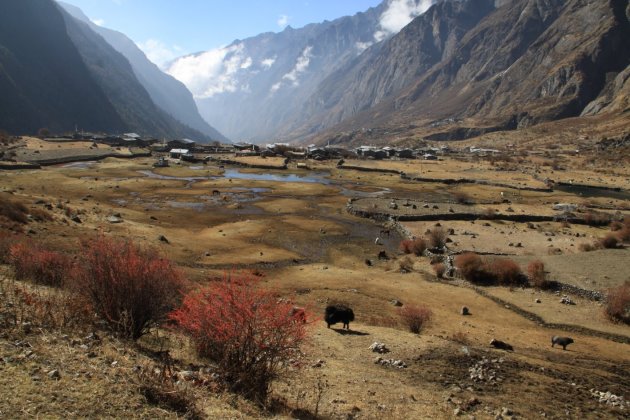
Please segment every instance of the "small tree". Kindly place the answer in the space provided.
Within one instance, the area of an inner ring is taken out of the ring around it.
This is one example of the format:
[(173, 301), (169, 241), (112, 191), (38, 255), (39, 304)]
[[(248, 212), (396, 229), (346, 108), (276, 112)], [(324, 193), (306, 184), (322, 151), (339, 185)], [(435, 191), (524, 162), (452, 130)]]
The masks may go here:
[(496, 258), (484, 269), (490, 273), (490, 281), (495, 282), (501, 285), (516, 285), (521, 284), (524, 280), (520, 266), (514, 260), (503, 258)]
[(407, 305), (400, 309), (400, 315), (403, 321), (412, 333), (419, 334), (422, 328), (426, 323), (432, 319), (433, 315), (432, 311), (426, 306), (421, 305)]
[(84, 294), (89, 300), (98, 314), (114, 329), (122, 335), (136, 340), (165, 319), (167, 314), (176, 306), (183, 284), (180, 274), (168, 259), (162, 258), (154, 249), (143, 249), (135, 245), (130, 241), (118, 241), (101, 236), (93, 240), (82, 241), (83, 255), (82, 265), (77, 275), (75, 285), (80, 293)]
[(295, 312), (292, 304), (277, 301), (274, 295), (257, 287), (257, 278), (238, 274), (225, 277), (219, 281), (189, 294), (185, 297), (181, 308), (173, 312), (170, 316), (182, 329), (192, 337), (199, 355), (217, 363), (223, 372), (225, 382), (229, 389), (259, 403), (264, 403), (267, 398), (271, 381), (277, 377), (290, 359), (295, 358), (306, 337), (306, 325), (300, 312)]
[(481, 283), (485, 274), (482, 269), (484, 264), (480, 256), (474, 253), (464, 253), (456, 257), (454, 262), (457, 269), (463, 278), (474, 283)]

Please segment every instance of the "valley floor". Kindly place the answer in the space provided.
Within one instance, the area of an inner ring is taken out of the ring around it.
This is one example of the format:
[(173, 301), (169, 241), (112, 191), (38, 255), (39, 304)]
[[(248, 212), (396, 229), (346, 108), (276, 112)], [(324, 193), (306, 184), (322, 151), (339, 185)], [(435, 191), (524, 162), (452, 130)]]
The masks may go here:
[[(386, 211), (393, 197), (402, 204), (407, 199), (447, 208), (463, 193), (474, 203), (466, 207), (482, 213), (489, 207), (503, 212), (509, 207), (518, 214), (553, 215), (552, 203), (572, 202), (599, 212), (630, 214), (630, 201), (622, 198), (579, 196), (561, 192), (526, 191), (522, 186), (541, 187), (541, 181), (523, 169), (498, 171), (488, 163), (449, 159), (433, 163), (414, 161), (356, 163), (376, 169), (391, 169), (441, 179), (473, 175), (499, 183), (514, 183), (515, 189), (488, 185), (411, 181), (396, 174), (339, 168), (332, 163), (309, 162), (310, 169), (265, 170), (214, 165), (173, 165), (168, 168), (152, 168), (153, 159), (141, 158), (131, 160), (110, 158), (100, 161), (0, 173), (3, 200), (17, 200), (51, 215), (48, 221), (30, 221), (24, 229), (28, 235), (61, 250), (76, 251), (79, 239), (100, 232), (155, 247), (182, 267), (189, 278), (201, 284), (230, 270), (251, 270), (263, 276), (262, 285), (319, 315), (329, 302), (344, 302), (352, 307), (357, 317), (349, 332), (316, 320), (302, 360), (304, 367), (275, 382), (273, 394), (281, 408), (266, 414), (237, 398), (190, 386), (203, 418), (289, 417), (316, 413), (324, 418), (449, 418), (460, 415), (478, 418), (625, 418), (630, 407), (611, 406), (594, 394), (601, 391), (630, 398), (630, 327), (604, 318), (602, 302), (571, 295), (576, 305), (562, 305), (557, 294), (530, 289), (482, 288), (481, 292), (459, 279), (437, 280), (427, 257), (403, 256), (398, 249), (404, 231), (419, 236), (438, 223), (453, 230), (449, 247), (456, 252), (469, 250), (510, 256), (525, 268), (532, 259), (543, 259), (550, 279), (599, 293), (630, 279), (628, 248), (581, 252), (578, 245), (606, 236), (610, 228), (555, 222), (525, 222), (494, 220), (440, 220), (403, 222), (397, 227), (350, 214), (346, 207), (353, 203)], [(151, 405), (137, 378), (139, 367), (160, 365), (151, 355), (163, 345), (170, 349), (179, 370), (204, 363), (192, 357), (188, 341), (169, 332), (148, 336), (137, 345), (124, 344), (100, 330), (98, 343), (85, 339), (92, 331), (9, 331), (1, 334), (0, 417), (177, 417), (173, 408)], [(405, 331), (394, 303), (427, 305), (435, 313), (432, 322), (418, 335)], [(572, 178), (628, 188), (628, 175), (582, 170)], [(552, 335), (569, 335), (576, 341), (564, 351), (550, 342)], [(492, 337), (514, 345), (514, 352), (499, 351), (488, 346)], [(391, 352), (380, 355), (368, 349), (373, 342), (384, 343)], [(405, 368), (375, 362), (376, 356), (404, 362)], [(519, 309), (535, 314), (543, 323), (523, 316)], [(274, 164), (274, 159), (253, 158), (257, 163)], [(462, 305), (470, 308), (471, 316), (459, 315)], [(2, 282), (10, 282), (10, 269), (5, 268)], [(60, 378), (48, 375), (58, 369)], [(378, 260), (384, 250), (388, 260)]]

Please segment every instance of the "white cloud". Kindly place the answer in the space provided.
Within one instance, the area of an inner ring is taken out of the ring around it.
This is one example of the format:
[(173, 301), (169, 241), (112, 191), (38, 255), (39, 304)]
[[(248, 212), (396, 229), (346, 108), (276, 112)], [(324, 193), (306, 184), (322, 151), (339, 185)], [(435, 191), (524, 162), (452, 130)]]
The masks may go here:
[(208, 98), (224, 92), (247, 91), (248, 85), (240, 85), (238, 76), (239, 72), (250, 68), (253, 63), (252, 58), (246, 55), (243, 43), (222, 47), (199, 54), (182, 57), (173, 62), (166, 71), (186, 85), (196, 98)]
[(432, 6), (435, 0), (390, 0), (387, 8), (380, 17), (379, 25), (380, 29), (374, 34), (374, 39), (378, 42), (390, 35), (398, 32), (416, 17), (422, 14)]
[(176, 45), (169, 46), (157, 39), (149, 39), (144, 42), (137, 43), (138, 47), (143, 51), (149, 60), (156, 64), (160, 68), (164, 69), (167, 64), (174, 59), (184, 54), (184, 50), (180, 47)]
[(356, 42), (355, 46), (357, 49), (359, 53), (361, 53), (372, 45), (373, 45), (373, 42)]
[(103, 19), (94, 18), (89, 20), (93, 21), (92, 22), (98, 26), (102, 26), (101, 27), (105, 25), (105, 20)]
[(310, 63), (310, 59), (312, 58), (312, 46), (307, 46), (304, 50), (300, 56), (296, 61), (295, 67), (288, 73), (287, 73), (281, 78), (284, 80), (288, 80), (292, 82), (294, 86), (300, 85), (299, 84), (298, 76), (305, 71)]
[(289, 16), (285, 15), (281, 15), (278, 17), (277, 24), (278, 26), (282, 28), (286, 27), (288, 25), (289, 21)]
[(274, 58), (268, 58), (261, 61), (261, 66), (267, 69), (271, 68), (275, 62), (277, 58), (277, 56), (272, 57)]
[(274, 93), (282, 87), (284, 81), (288, 81), (292, 86), (298, 86), (300, 82), (299, 79), (300, 74), (304, 73), (307, 69), (310, 63), (312, 56), (312, 46), (308, 46), (302, 51), (301, 55), (297, 58), (296, 63), (293, 69), (289, 72), (283, 75), (280, 81), (274, 84), (270, 89), (270, 93)]

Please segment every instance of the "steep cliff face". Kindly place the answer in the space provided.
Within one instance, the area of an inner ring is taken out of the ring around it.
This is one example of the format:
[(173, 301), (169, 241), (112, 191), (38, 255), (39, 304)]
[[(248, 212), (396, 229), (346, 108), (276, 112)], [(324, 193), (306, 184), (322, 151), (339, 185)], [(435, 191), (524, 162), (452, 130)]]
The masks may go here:
[(137, 79), (130, 64), (127, 59), (110, 45), (100, 36), (91, 30), (88, 25), (74, 18), (62, 9), (61, 11), (65, 21), (68, 35), (78, 50), (84, 62), (94, 78), (108, 98), (125, 124), (127, 130), (133, 131), (145, 135), (150, 135), (160, 137), (186, 137), (209, 140), (205, 135), (181, 123), (156, 106), (146, 90)]
[(224, 136), (206, 122), (200, 115), (191, 93), (183, 84), (171, 76), (163, 72), (147, 58), (145, 54), (125, 35), (119, 32), (96, 25), (77, 7), (61, 2), (59, 4), (72, 16), (88, 26), (90, 30), (101, 36), (104, 40), (127, 59), (137, 79), (149, 94), (152, 100), (156, 105), (178, 121), (202, 133), (210, 139), (223, 141), (227, 140)]
[[(353, 16), (294, 29), (290, 27), (279, 33), (267, 33), (243, 40), (239, 40), (224, 48), (181, 58), (172, 63), (168, 72), (186, 83), (195, 95), (201, 114), (227, 136), (233, 139), (268, 140), (276, 138), (278, 128), (296, 119), (301, 119), (300, 111), (304, 102), (316, 90), (319, 83), (328, 75), (349, 60), (355, 58), (367, 47), (375, 42), (374, 36), (378, 29), (379, 18), (386, 4)], [(197, 74), (194, 78), (186, 79), (192, 68), (207, 69), (207, 74)]]
[(285, 131), (297, 130), (287, 135), (297, 137), (312, 133), (328, 127), (373, 107), (411, 84), (439, 62), (450, 59), (455, 52), (462, 37), (482, 19), (494, 10), (494, 0), (454, 1), (439, 2), (424, 14), (415, 19), (395, 36), (383, 44), (376, 45), (322, 81), (315, 93), (305, 104), (302, 114), (306, 121), (295, 121), (292, 127), (286, 127)]
[(46, 127), (54, 131), (74, 129), (75, 124), (89, 130), (123, 130), (125, 125), (83, 61), (79, 53), (67, 34), (62, 15), (50, 0), (7, 0), (0, 3), (0, 128), (16, 134), (35, 133), (40, 128)]
[[(511, 129), (560, 118), (627, 109), (628, 74), (626, 69), (630, 63), (630, 37), (627, 0), (592, 1), (587, 0), (513, 0), (504, 2), (467, 31), (461, 38), (450, 54), (446, 54), (436, 64), (407, 85), (370, 108), (345, 120), (322, 137), (330, 136), (335, 131), (353, 129), (367, 126), (397, 128), (417, 122), (448, 118), (461, 119)], [(394, 67), (405, 66), (402, 56), (390, 64)], [(398, 38), (407, 35), (407, 31), (403, 31), (389, 42), (398, 42)], [(412, 25), (423, 18), (419, 16)]]

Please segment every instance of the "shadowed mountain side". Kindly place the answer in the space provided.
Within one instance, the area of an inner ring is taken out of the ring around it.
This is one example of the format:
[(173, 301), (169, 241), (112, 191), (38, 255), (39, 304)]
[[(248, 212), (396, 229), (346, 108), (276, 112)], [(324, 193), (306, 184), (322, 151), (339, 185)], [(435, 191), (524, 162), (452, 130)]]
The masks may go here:
[(98, 34), (117, 51), (123, 55), (129, 62), (137, 79), (147, 91), (156, 105), (182, 123), (202, 133), (212, 140), (227, 141), (225, 137), (210, 125), (201, 117), (191, 94), (183, 84), (171, 76), (163, 72), (147, 58), (145, 54), (125, 35), (116, 31), (101, 27), (91, 22), (89, 18), (78, 8), (69, 4), (60, 2), (59, 4), (70, 14), (75, 18), (88, 25), (91, 30)]
[(77, 125), (86, 130), (103, 131), (123, 131), (126, 126), (100, 87), (96, 82), (69, 37), (61, 14), (51, 0), (32, 0), (28, 1), (8, 0), (0, 2), (0, 94), (0, 128), (16, 134), (34, 133), (40, 128), (46, 127), (54, 131), (72, 130)]

